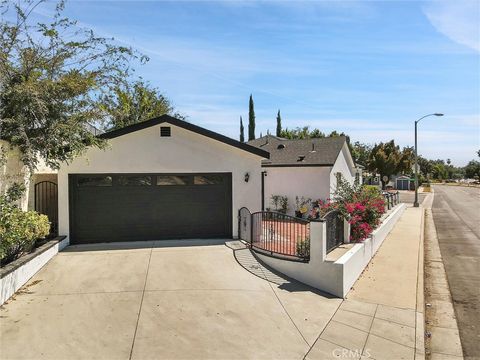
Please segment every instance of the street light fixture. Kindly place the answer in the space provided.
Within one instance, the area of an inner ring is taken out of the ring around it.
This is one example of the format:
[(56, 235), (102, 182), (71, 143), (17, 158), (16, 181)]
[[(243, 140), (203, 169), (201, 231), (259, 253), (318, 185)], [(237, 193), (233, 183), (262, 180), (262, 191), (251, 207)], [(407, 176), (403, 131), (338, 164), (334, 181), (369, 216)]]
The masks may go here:
[(415, 121), (415, 170), (414, 168), (415, 176), (415, 192), (414, 207), (419, 207), (418, 196), (418, 165), (417, 144), (417, 124), (424, 118), (431, 116), (444, 116), (444, 114), (442, 113), (432, 113), (434, 114), (430, 114), (426, 115)]

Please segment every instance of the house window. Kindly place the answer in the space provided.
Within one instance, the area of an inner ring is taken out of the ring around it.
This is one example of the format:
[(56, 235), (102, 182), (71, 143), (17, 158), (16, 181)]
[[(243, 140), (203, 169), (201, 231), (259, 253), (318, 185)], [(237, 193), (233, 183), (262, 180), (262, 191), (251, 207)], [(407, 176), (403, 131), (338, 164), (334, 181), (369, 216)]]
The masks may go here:
[(77, 184), (79, 187), (94, 186), (112, 186), (112, 177), (110, 176), (82, 176), (77, 178)]
[(190, 177), (186, 176), (178, 176), (170, 175), (166, 176), (162, 175), (163, 176), (157, 176), (157, 180), (156, 184), (161, 186), (166, 185), (188, 185), (189, 183)]
[(194, 176), (194, 184), (197, 185), (206, 185), (219, 184), (223, 183), (223, 177), (220, 175), (197, 175), (199, 176)]
[(161, 127), (160, 128), (160, 136), (163, 137), (171, 137), (171, 127), (167, 127), (163, 126)]
[(150, 176), (120, 176), (118, 179), (118, 184), (122, 186), (148, 186), (152, 185), (152, 177)]

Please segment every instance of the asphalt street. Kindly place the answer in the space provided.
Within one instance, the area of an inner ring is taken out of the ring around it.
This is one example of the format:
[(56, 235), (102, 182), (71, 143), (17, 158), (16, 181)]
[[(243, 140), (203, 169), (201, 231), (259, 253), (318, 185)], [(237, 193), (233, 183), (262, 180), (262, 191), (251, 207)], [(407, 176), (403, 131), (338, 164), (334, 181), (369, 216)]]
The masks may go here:
[(480, 358), (480, 226), (480, 188), (438, 185), (433, 187), (435, 193), (432, 211), (442, 256), (454, 305), (463, 351), (465, 358), (474, 359)]

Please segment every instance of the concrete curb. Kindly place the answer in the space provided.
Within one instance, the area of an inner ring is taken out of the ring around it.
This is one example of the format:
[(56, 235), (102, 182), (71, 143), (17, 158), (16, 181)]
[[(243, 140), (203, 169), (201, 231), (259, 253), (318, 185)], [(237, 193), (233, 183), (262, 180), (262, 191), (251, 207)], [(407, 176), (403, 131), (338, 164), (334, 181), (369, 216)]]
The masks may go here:
[(426, 332), (425, 349), (426, 359), (448, 358), (449, 359), (463, 359), (463, 354), (452, 299), (440, 250), (431, 208), (431, 206), (425, 208), (425, 263), (424, 267), (425, 275), (425, 324)]
[(421, 222), (420, 243), (418, 256), (417, 275), (417, 290), (416, 307), (415, 330), (415, 360), (420, 359), (425, 359), (425, 314), (424, 310), (425, 306), (424, 291), (424, 245), (425, 223), (425, 209), (421, 214)]

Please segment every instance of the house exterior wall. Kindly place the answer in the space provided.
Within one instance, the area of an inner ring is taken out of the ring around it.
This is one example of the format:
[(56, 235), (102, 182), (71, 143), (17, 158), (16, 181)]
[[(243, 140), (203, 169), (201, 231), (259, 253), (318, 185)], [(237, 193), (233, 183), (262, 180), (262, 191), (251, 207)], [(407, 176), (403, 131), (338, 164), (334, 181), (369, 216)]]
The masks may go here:
[(329, 185), (330, 171), (331, 167), (325, 167), (313, 166), (311, 167), (266, 167), (262, 169), (268, 173), (265, 179), (265, 208), (273, 208), (271, 201), (271, 195), (279, 195), (288, 197), (288, 206), (287, 213), (291, 215), (295, 212), (295, 196), (310, 198), (314, 200), (320, 199), (324, 200), (329, 197)]
[(41, 182), (45, 181), (49, 181), (54, 183), (57, 184), (57, 172), (52, 172), (54, 173), (36, 173), (31, 177), (28, 190), (28, 210), (35, 210), (35, 185)]
[(26, 190), (22, 198), (19, 202), (19, 205), (24, 211), (29, 210), (34, 210), (34, 185), (41, 181), (47, 180), (56, 182), (56, 171), (47, 166), (42, 158), (39, 157), (37, 167), (34, 174), (31, 176), (27, 167), (25, 167), (21, 159), (21, 154), (18, 148), (11, 148), (9, 143), (3, 140), (0, 140), (0, 152), (4, 157), (4, 161), (0, 161), (0, 194), (4, 194), (6, 190), (14, 183), (24, 183)]
[(353, 167), (353, 163), (349, 163), (351, 159), (348, 148), (348, 145), (345, 143), (336, 160), (333, 167), (331, 169), (329, 183), (330, 181), (329, 193), (329, 197), (333, 196), (336, 188), (337, 180), (336, 174), (341, 172), (343, 179), (347, 180), (351, 184), (353, 184), (355, 180), (355, 170)]
[[(0, 195), (3, 195), (10, 186), (15, 183), (24, 184), (27, 189), (30, 187), (30, 178), (28, 169), (21, 160), (21, 154), (18, 148), (12, 148), (9, 143), (3, 140), (0, 140)], [(28, 192), (27, 190), (19, 201), (18, 205), (22, 210), (26, 211), (28, 207)]]
[[(108, 140), (110, 145), (104, 150), (93, 148), (88, 149), (85, 155), (77, 158), (69, 164), (63, 164), (58, 172), (59, 226), (59, 234), (69, 236), (69, 199), (68, 174), (95, 173), (187, 173), (210, 172), (232, 172), (232, 236), (237, 236), (238, 230), (237, 213), (239, 208), (244, 206), (254, 211), (260, 210), (261, 204), (261, 157), (176, 126), (164, 123)], [(171, 137), (160, 137), (160, 126), (171, 126)], [(244, 179), (247, 172), (251, 175), (247, 184)]]

